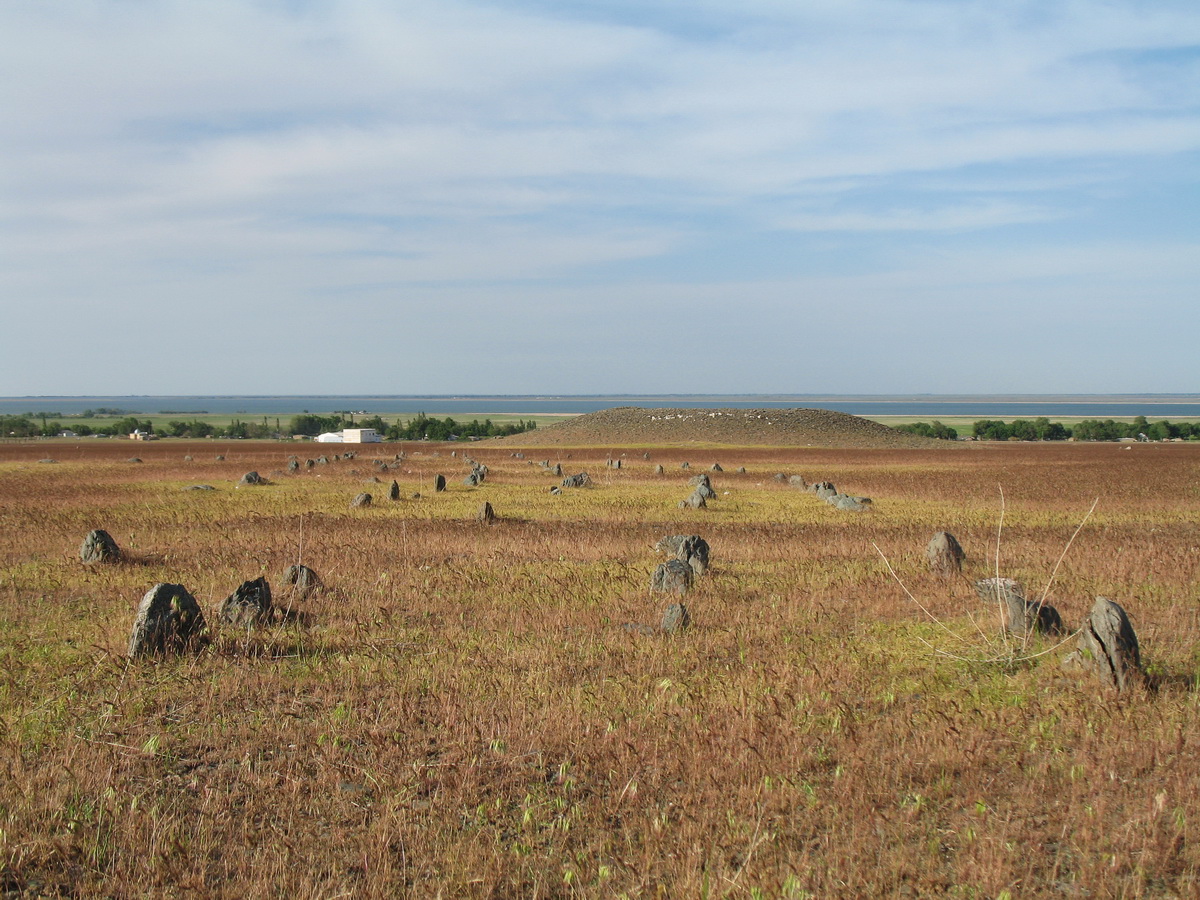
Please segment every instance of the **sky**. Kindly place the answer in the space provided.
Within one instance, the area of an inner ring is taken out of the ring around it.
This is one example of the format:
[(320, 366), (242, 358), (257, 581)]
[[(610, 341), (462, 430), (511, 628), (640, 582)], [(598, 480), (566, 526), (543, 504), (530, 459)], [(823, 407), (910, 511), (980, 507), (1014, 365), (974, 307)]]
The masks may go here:
[(1011, 393), (1193, 392), (1200, 388), (1200, 10), (1195, 0), (440, 0), (3, 0), (0, 24), (0, 395), (200, 394)]

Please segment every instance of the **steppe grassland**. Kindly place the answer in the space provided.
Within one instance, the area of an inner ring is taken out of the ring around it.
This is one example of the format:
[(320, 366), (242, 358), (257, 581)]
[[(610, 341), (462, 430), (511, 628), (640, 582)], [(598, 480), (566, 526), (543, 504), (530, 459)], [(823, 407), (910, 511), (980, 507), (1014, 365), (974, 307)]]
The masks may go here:
[[(525, 896), (1187, 896), (1200, 891), (1198, 776), (1200, 449), (1189, 445), (1007, 445), (920, 451), (677, 448), (512, 450), (500, 444), (361, 446), (358, 457), (285, 477), (286, 454), (344, 450), (274, 443), (47, 443), (0, 446), (0, 878), (9, 890), (82, 895)], [(1016, 663), (984, 662), (1004, 649), (968, 581), (994, 573), (1001, 487), (1005, 495), (1000, 570), (1039, 592), (1094, 498), (1101, 501), (1059, 569), (1049, 598), (1074, 627), (1099, 593), (1130, 611), (1155, 688), (1119, 698), (1059, 671), (1064, 648)], [(290, 603), (278, 575), (299, 559), (322, 573), (330, 590), (295, 607), (292, 619), (254, 634), (223, 632), (198, 656), (129, 664), (123, 656), (135, 606), (155, 581), (184, 583), (210, 613), (241, 581), (266, 574), (282, 607)], [(713, 545), (713, 569), (686, 598), (695, 627), (676, 639), (627, 633), (624, 622), (656, 623), (667, 600), (647, 593), (657, 537), (695, 531)], [(935, 529), (952, 530), (969, 553), (965, 578), (945, 584), (926, 572), (921, 551)], [(791, 472), (875, 499), (874, 513), (845, 514), (771, 477)], [(118, 566), (82, 567), (76, 553), (84, 532), (105, 527), (132, 558)], [(539, 458), (592, 474), (594, 486), (552, 497)], [(679, 510), (688, 478), (720, 461), (708, 510)], [(483, 487), (463, 487), (464, 451), (491, 468)], [(875, 546), (940, 625), (924, 615), (890, 574)], [(370, 461), (407, 451), (401, 470), (378, 472)], [(261, 488), (233, 488), (250, 468), (273, 480)], [(503, 520), (490, 528), (473, 522), (485, 499)], [(376, 506), (351, 512), (348, 501), (366, 489)], [(433, 495), (434, 474), (446, 474), (450, 490)], [(404, 499), (385, 499), (393, 477)], [(624, 451), (623, 469), (603, 464)]]

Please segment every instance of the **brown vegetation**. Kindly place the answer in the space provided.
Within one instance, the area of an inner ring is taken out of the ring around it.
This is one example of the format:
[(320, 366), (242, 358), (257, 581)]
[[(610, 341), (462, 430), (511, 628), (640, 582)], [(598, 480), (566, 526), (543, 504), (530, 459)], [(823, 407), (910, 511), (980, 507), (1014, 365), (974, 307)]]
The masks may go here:
[[(954, 451), (743, 448), (628, 450), (621, 469), (604, 467), (614, 447), (512, 452), (509, 444), (362, 446), (359, 457), (285, 475), (287, 454), (330, 449), (276, 444), (166, 441), (139, 447), (140, 466), (116, 443), (0, 445), (0, 885), (33, 896), (567, 897), (1194, 896), (1200, 889), (1196, 794), (1200, 525), (1200, 448), (1188, 445), (995, 445)], [(1057, 574), (1049, 598), (1074, 629), (1100, 593), (1121, 603), (1137, 628), (1148, 685), (1121, 696), (1059, 668), (1066, 647), (1006, 664), (982, 662), (998, 626), (970, 585), (994, 573), (1000, 484), (1006, 496), (1000, 570), (1039, 597), (1062, 549), (1095, 497), (1103, 498)], [(134, 662), (124, 656), (136, 603), (154, 582), (186, 584), (209, 616), (238, 584), (265, 574), (286, 614), (264, 629), (223, 628), (199, 654)], [(659, 623), (666, 599), (648, 591), (658, 538), (700, 533), (712, 547), (711, 567), (686, 596), (693, 627), (676, 637), (626, 631), (623, 622)], [(873, 512), (847, 515), (771, 476), (795, 472), (875, 499)], [(401, 500), (352, 511), (347, 503), (399, 448)], [(962, 574), (947, 580), (927, 568), (925, 545), (942, 528), (954, 532), (966, 551)], [(707, 510), (678, 509), (688, 481), (680, 463), (723, 465)], [(82, 535), (104, 527), (124, 551), (121, 563), (84, 566), (77, 555)], [(553, 496), (541, 458), (593, 473), (592, 485)], [(324, 588), (301, 602), (281, 582), (285, 568), (300, 561), (318, 572)], [(955, 634), (978, 634), (977, 643), (955, 639), (916, 608), (871, 546), (875, 543), (916, 598)], [(490, 468), (483, 486), (462, 486), (464, 451)], [(268, 476), (268, 485), (235, 487), (249, 468)], [(474, 519), (486, 499), (499, 517), (490, 527)], [(446, 493), (429, 489), (439, 472), (452, 475)]]
[(914, 436), (864, 418), (830, 410), (797, 408), (783, 409), (716, 409), (619, 407), (576, 417), (566, 421), (504, 439), (506, 444), (541, 446), (622, 446), (703, 443), (739, 446), (763, 445), (785, 447), (881, 448), (947, 448), (955, 445)]

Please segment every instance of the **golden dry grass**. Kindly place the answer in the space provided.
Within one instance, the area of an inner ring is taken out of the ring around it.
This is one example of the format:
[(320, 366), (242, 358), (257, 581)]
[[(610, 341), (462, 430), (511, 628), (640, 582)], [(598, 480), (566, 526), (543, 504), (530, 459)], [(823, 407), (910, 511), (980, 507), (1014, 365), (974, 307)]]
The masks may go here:
[[(411, 445), (401, 470), (378, 473), (370, 461), (398, 447), (359, 447), (361, 457), (283, 476), (287, 455), (347, 449), (274, 444), (81, 442), (0, 445), (0, 879), (7, 891), (35, 896), (560, 897), (1193, 896), (1200, 892), (1197, 675), (1200, 670), (1200, 447), (1185, 445), (992, 445), (957, 452), (734, 449), (627, 449), (622, 470), (603, 466), (614, 448), (545, 450)], [(1000, 570), (1039, 591), (1093, 498), (1102, 500), (1059, 571), (1049, 597), (1074, 627), (1099, 593), (1131, 612), (1153, 687), (1120, 697), (1059, 670), (1064, 648), (1022, 663), (985, 663), (993, 630), (968, 581), (994, 573), (1000, 485), (1006, 498)], [(286, 621), (254, 634), (225, 631), (200, 655), (132, 664), (123, 656), (136, 604), (155, 581), (184, 583), (209, 613), (241, 582), (265, 573), (283, 605), (282, 569), (302, 558), (330, 587)], [(657, 537), (696, 532), (713, 546), (713, 569), (687, 598), (695, 627), (676, 638), (629, 634), (623, 622), (656, 623), (666, 602), (647, 591)], [(923, 546), (942, 527), (956, 533), (968, 552), (965, 578), (946, 584), (924, 571)], [(770, 477), (794, 472), (876, 500), (872, 514), (843, 513)], [(117, 566), (83, 567), (76, 554), (84, 533), (106, 528), (131, 557)], [(688, 477), (719, 460), (718, 499), (701, 511), (678, 509)], [(539, 458), (592, 474), (594, 486), (552, 497)], [(922, 616), (871, 546), (877, 545), (912, 593), (963, 641)], [(483, 487), (462, 486), (464, 450), (491, 468)], [(487, 499), (503, 521), (487, 528), (472, 520)], [(261, 488), (233, 487), (250, 468), (273, 480)], [(348, 501), (367, 489), (376, 506), (351, 512)], [(451, 488), (434, 496), (431, 481), (441, 471)], [(385, 499), (394, 476), (404, 500)]]

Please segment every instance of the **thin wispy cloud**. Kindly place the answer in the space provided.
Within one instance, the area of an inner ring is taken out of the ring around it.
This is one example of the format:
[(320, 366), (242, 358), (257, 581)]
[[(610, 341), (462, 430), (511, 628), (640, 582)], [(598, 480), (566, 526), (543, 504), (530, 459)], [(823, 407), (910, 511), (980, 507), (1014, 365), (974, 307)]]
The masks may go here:
[[(33, 345), (18, 351), (0, 378), (0, 393), (369, 390), (403, 392), (458, 351), (471, 360), (500, 345), (524, 347), (518, 366), (445, 366), (437, 390), (462, 391), (486, 377), (491, 391), (796, 391), (931, 390), (942, 376), (892, 347), (914, 304), (945, 302), (948, 272), (967, 274), (944, 340), (955, 347), (995, 325), (993, 309), (975, 299), (1009, 296), (1011, 309), (1042, 308), (1056, 323), (1073, 319), (1080, 342), (1113, 351), (1132, 338), (1174, 347), (1188, 324), (1171, 320), (1197, 292), (1200, 230), (1193, 215), (1200, 176), (1200, 9), (1187, 2), (979, 2), (907, 0), (594, 3), (335, 0), (328, 2), (14, 2), (0, 6), (0, 285), (7, 322), (24, 333), (52, 333), (72, 365), (50, 364)], [(716, 300), (746, 320), (845, 324), (837, 310), (853, 309), (873, 359), (803, 369), (764, 360), (764, 345), (787, 352), (759, 329), (737, 327), (695, 368), (686, 339), (644, 341), (641, 327), (669, 329)], [(1042, 366), (970, 367), (961, 390), (1186, 390), (1200, 374), (1193, 363), (1171, 362), (1142, 384), (1078, 354), (1057, 374)], [(242, 366), (184, 365), (151, 386), (139, 364), (103, 352), (133, 320), (143, 339), (217, 361), (236, 352), (212, 344), (221, 329), (195, 326), (206, 310), (234, 309), (261, 338), (289, 330)], [(426, 331), (400, 359), (372, 356), (354, 371), (314, 372), (310, 360), (366, 334), (386, 346), (407, 336), (407, 322)], [(1133, 335), (1108, 333), (1102, 304), (1155, 303)], [(470, 309), (505, 310), (477, 328)], [(602, 320), (608, 342), (599, 357), (591, 344)], [(120, 317), (92, 316), (95, 305), (125, 309)]]

